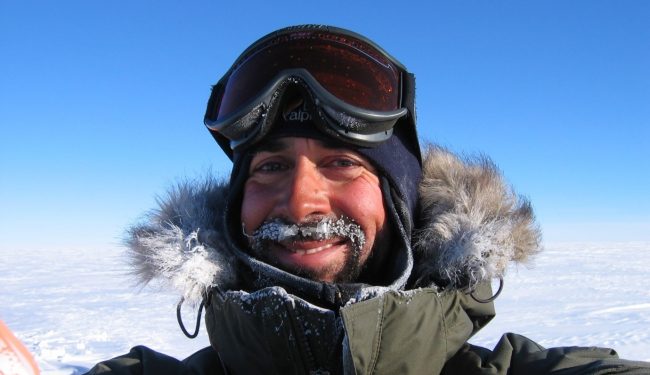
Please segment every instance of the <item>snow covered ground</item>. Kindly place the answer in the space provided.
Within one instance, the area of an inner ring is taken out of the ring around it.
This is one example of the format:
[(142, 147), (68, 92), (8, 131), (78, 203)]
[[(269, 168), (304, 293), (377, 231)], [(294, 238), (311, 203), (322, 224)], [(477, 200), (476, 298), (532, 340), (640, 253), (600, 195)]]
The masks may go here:
[[(0, 249), (0, 317), (26, 345), (36, 358), (44, 374), (78, 374), (99, 361), (127, 352), (133, 345), (144, 344), (156, 350), (181, 358), (207, 345), (208, 341), (203, 328), (197, 340), (186, 339), (178, 327), (175, 315), (176, 295), (150, 286), (141, 290), (134, 286), (120, 257), (120, 248), (107, 251), (81, 250), (16, 252)], [(623, 358), (650, 361), (650, 284), (648, 280), (650, 260), (650, 242), (635, 243), (565, 244), (548, 245), (532, 267), (511, 268), (506, 278), (504, 291), (497, 301), (497, 318), (471, 341), (476, 344), (492, 348), (504, 332), (522, 333), (544, 346), (599, 346), (614, 347)], [(189, 309), (185, 313), (186, 326), (193, 326), (194, 313)]]

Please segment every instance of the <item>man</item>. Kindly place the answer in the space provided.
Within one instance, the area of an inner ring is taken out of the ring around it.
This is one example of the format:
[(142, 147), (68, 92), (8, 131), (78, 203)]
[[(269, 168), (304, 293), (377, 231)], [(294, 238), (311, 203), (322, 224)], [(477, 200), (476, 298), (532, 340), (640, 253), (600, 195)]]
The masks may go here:
[(649, 373), (649, 364), (619, 360), (612, 350), (591, 348), (555, 348), (548, 351), (522, 336), (506, 334), (493, 352), (467, 344), (467, 340), (494, 316), (490, 280), (502, 278), (509, 261), (524, 261), (539, 250), (540, 236), (529, 204), (516, 196), (504, 183), (496, 168), (487, 160), (465, 161), (442, 149), (431, 147), (422, 158), (415, 125), (414, 78), (399, 62), (364, 37), (335, 27), (304, 25), (269, 33), (246, 50), (212, 90), (204, 123), (234, 165), (229, 183), (208, 181), (178, 186), (147, 223), (131, 229), (129, 245), (136, 270), (144, 283), (160, 276), (181, 289), (183, 300), (204, 307), (211, 346), (181, 362), (139, 346), (126, 355), (97, 365), (91, 373), (349, 374), (515, 374), (619, 372), (624, 373)]

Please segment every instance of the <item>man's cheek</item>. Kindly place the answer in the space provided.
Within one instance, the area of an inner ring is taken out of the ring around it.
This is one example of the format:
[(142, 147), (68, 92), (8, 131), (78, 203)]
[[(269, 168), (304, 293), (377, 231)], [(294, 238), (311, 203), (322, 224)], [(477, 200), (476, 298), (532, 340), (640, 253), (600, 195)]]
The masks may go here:
[(257, 194), (251, 193), (245, 191), (242, 203), (240, 215), (244, 233), (250, 236), (261, 224), (265, 218), (265, 208), (264, 201), (257, 198)]

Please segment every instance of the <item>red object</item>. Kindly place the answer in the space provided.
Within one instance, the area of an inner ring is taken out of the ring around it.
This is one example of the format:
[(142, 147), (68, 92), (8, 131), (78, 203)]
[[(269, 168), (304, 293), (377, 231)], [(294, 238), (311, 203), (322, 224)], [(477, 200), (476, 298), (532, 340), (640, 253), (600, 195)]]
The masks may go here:
[(5, 324), (0, 319), (0, 374), (5, 375), (10, 375), (39, 374), (40, 372), (34, 359), (27, 349)]

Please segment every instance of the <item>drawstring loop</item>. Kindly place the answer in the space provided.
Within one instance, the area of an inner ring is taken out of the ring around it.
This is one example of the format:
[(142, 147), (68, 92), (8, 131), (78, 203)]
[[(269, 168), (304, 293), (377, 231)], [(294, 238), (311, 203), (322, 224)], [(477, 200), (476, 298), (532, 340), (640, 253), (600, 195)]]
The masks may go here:
[(499, 277), (499, 286), (497, 292), (492, 296), (486, 299), (482, 299), (478, 297), (474, 294), (476, 290), (473, 290), (469, 293), (472, 298), (477, 302), (482, 303), (489, 303), (494, 301), (501, 293), (503, 289), (504, 283), (503, 277)]
[(204, 300), (200, 303), (198, 312), (197, 316), (195, 329), (193, 334), (190, 334), (186, 329), (182, 319), (181, 312), (181, 308), (184, 301), (184, 297), (182, 297), (177, 306), (177, 320), (182, 331), (188, 338), (193, 339), (197, 337), (199, 332), (200, 326), (201, 321), (202, 311), (204, 307)]

